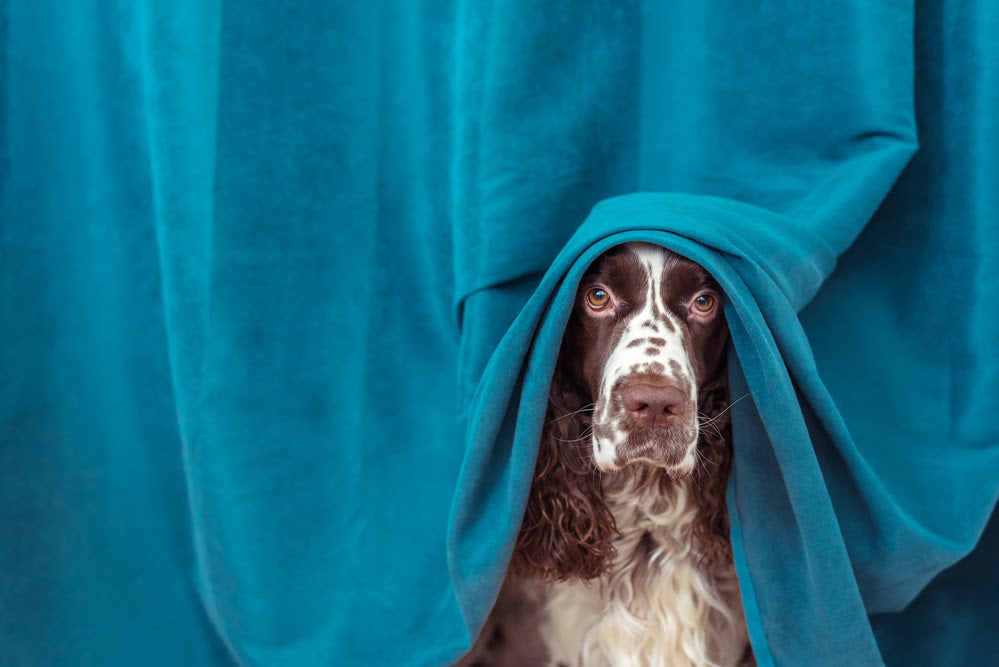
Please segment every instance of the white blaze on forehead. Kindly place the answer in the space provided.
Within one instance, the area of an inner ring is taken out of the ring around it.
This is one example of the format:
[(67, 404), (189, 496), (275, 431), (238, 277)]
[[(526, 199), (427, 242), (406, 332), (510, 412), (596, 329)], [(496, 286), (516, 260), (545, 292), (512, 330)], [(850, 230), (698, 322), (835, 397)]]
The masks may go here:
[[(622, 336), (606, 362), (596, 402), (595, 422), (603, 426), (593, 436), (594, 457), (598, 465), (604, 470), (616, 468), (616, 449), (627, 441), (628, 433), (623, 424), (624, 413), (618, 397), (610, 395), (620, 379), (638, 373), (649, 373), (661, 363), (663, 380), (690, 388), (692, 405), (696, 404), (696, 391), (693, 380), (693, 371), (683, 344), (681, 322), (669, 309), (665, 301), (662, 286), (666, 273), (676, 264), (676, 259), (657, 246), (634, 243), (626, 246), (644, 271), (646, 279), (646, 293), (642, 307), (628, 316)], [(694, 445), (696, 442), (696, 413), (686, 418), (694, 420)], [(654, 346), (659, 352), (651, 356), (646, 350)], [(643, 342), (628, 346), (638, 340)]]

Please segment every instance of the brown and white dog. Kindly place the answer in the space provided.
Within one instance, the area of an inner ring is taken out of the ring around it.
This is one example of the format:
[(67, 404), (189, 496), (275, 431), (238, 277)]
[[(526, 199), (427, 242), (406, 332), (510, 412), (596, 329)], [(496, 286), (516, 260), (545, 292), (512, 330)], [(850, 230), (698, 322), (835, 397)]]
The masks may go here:
[(700, 265), (658, 246), (632, 242), (605, 253), (589, 268), (582, 281), (558, 358), (532, 487), (504, 590), (476, 646), (461, 664), (480, 667), (506, 665), (664, 666), (753, 664), (729, 542), (725, 494), (731, 454), (725, 350), (728, 337), (720, 287)]

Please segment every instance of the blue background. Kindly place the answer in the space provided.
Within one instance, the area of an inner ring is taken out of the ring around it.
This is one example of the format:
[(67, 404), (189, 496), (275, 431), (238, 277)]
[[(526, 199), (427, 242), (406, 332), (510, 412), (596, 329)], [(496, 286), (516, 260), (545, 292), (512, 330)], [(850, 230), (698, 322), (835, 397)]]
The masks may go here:
[(991, 517), (999, 491), (999, 82), (999, 7), (989, 2), (896, 1), (836, 3), (612, 2), (543, 9), (523, 1), (428, 3), (5, 0), (0, 7), (0, 659), (3, 665), (446, 665), (466, 649), (498, 592), (529, 482), (548, 382), (573, 289), (587, 262), (612, 244), (639, 238), (664, 244), (703, 262), (727, 288), (733, 396), (753, 393), (733, 409), (737, 451), (729, 494), (735, 550), (754, 647), (760, 665), (983, 664), (999, 660), (999, 525)]

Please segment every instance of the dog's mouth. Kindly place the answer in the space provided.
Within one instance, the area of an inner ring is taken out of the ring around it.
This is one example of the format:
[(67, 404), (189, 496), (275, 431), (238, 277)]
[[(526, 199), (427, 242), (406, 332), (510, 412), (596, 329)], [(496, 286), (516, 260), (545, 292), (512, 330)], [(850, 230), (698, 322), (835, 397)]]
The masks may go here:
[(666, 428), (652, 427), (643, 427), (618, 421), (618, 425), (607, 428), (595, 427), (592, 442), (595, 463), (600, 470), (606, 472), (617, 470), (636, 464), (653, 466), (663, 469), (674, 479), (681, 479), (690, 475), (694, 469), (696, 460), (696, 448), (698, 432), (696, 421), (691, 424), (678, 422)]
[(618, 460), (622, 466), (632, 462), (642, 461), (662, 468), (671, 469), (679, 468), (688, 453), (690, 442), (679, 441), (676, 434), (672, 429), (644, 428), (634, 428), (628, 435), (626, 442), (617, 448)]

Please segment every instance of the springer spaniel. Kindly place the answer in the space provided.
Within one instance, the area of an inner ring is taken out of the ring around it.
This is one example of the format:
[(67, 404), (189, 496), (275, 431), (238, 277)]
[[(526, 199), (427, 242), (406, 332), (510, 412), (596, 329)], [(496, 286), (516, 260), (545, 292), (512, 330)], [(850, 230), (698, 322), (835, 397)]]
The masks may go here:
[(728, 332), (722, 311), (720, 287), (701, 266), (659, 246), (631, 242), (605, 253), (590, 267), (582, 281), (557, 361), (535, 474), (506, 584), (477, 644), (460, 664), (470, 667), (509, 665), (610, 666), (755, 665), (748, 640), (729, 540), (725, 493), (731, 454), (725, 350)]

